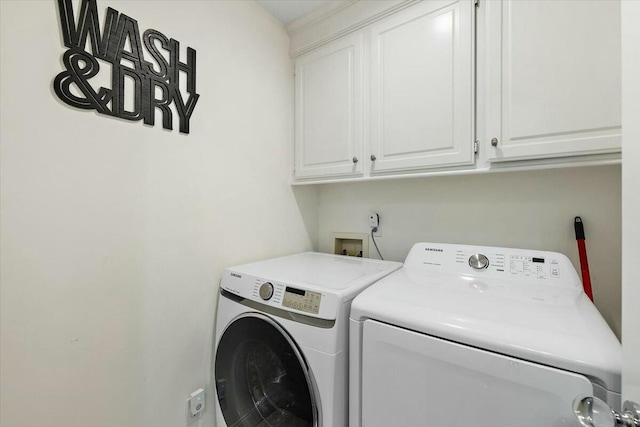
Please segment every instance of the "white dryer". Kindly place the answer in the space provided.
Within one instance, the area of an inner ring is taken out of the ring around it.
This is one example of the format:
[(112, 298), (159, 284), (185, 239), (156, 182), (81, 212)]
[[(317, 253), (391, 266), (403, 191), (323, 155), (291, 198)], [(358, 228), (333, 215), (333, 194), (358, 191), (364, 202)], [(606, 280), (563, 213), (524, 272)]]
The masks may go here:
[(401, 263), (308, 252), (229, 268), (223, 272), (217, 315), (214, 370), (216, 393), (216, 418), (218, 427), (255, 427), (259, 426), (298, 427), (346, 427), (348, 417), (348, 324), (350, 304), (356, 294), (376, 281), (401, 267)]
[(596, 395), (619, 409), (621, 382), (620, 375), (622, 360), (620, 343), (584, 292), (574, 267), (564, 255), (552, 252), (443, 244), (418, 243), (412, 248), (402, 268), (362, 292), (352, 303), (350, 369), (350, 427), (572, 427), (581, 425), (574, 419), (572, 408), (575, 397)]

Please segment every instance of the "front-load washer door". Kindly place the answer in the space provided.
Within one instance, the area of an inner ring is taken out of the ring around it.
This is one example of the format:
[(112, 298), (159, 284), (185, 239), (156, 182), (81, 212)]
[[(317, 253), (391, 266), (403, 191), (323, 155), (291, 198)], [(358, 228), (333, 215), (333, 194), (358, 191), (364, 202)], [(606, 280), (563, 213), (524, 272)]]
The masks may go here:
[(225, 330), (217, 346), (215, 364), (215, 379), (219, 406), (228, 427), (319, 427), (319, 404), (314, 379), (298, 347), (286, 331), (273, 319), (258, 313), (246, 313), (234, 319)]

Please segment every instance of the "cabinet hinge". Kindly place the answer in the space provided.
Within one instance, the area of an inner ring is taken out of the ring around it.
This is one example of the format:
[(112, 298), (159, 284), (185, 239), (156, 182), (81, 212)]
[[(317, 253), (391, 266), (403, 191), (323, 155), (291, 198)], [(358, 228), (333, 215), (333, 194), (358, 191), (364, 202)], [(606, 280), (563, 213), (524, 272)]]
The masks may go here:
[(479, 142), (480, 141), (476, 140), (474, 142), (473, 148), (474, 146), (474, 153), (478, 153), (479, 147)]

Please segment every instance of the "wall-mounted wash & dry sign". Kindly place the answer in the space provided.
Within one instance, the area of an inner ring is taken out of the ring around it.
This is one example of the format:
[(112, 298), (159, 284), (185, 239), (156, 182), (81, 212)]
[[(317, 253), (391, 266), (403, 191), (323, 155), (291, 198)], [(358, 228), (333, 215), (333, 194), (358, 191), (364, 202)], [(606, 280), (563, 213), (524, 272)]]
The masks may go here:
[[(188, 46), (186, 50), (186, 62), (180, 62), (180, 43), (154, 29), (145, 30), (141, 38), (138, 24), (136, 20), (109, 7), (106, 12), (103, 29), (101, 29), (95, 0), (81, 0), (78, 20), (75, 19), (71, 0), (58, 0), (58, 4), (63, 41), (68, 50), (63, 54), (63, 63), (66, 69), (55, 77), (53, 87), (56, 94), (64, 103), (76, 108), (94, 110), (102, 114), (133, 121), (143, 120), (145, 124), (154, 126), (156, 109), (161, 111), (163, 129), (173, 129), (173, 112), (170, 105), (175, 106), (179, 121), (179, 131), (188, 134), (191, 116), (200, 95), (196, 93), (196, 51)], [(111, 88), (100, 87), (96, 89), (90, 80), (100, 72), (100, 60), (111, 64)], [(180, 90), (180, 75), (186, 76), (186, 98)], [(132, 90), (124, 91), (131, 88), (130, 84), (125, 86), (125, 78), (134, 84)]]

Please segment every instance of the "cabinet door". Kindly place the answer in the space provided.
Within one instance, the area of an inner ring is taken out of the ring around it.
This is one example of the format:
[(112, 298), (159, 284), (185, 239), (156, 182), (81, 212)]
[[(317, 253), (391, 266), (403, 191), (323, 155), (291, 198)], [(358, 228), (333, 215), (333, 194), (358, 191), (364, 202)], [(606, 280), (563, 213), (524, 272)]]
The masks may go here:
[(489, 159), (493, 161), (541, 158), (616, 152), (620, 150), (621, 112), (621, 61), (620, 2), (615, 0), (563, 1), (543, 1), (505, 0), (484, 2), (487, 8), (487, 133), (485, 137)]
[(371, 174), (469, 164), (474, 162), (473, 143), (473, 62), (474, 6), (471, 0), (454, 1), (430, 1), (417, 4), (373, 25), (371, 29), (371, 151)]
[(303, 178), (362, 175), (363, 113), (363, 87), (362, 76), (363, 62), (362, 53), (363, 37), (361, 33), (357, 33), (326, 45), (295, 59), (295, 178)]

